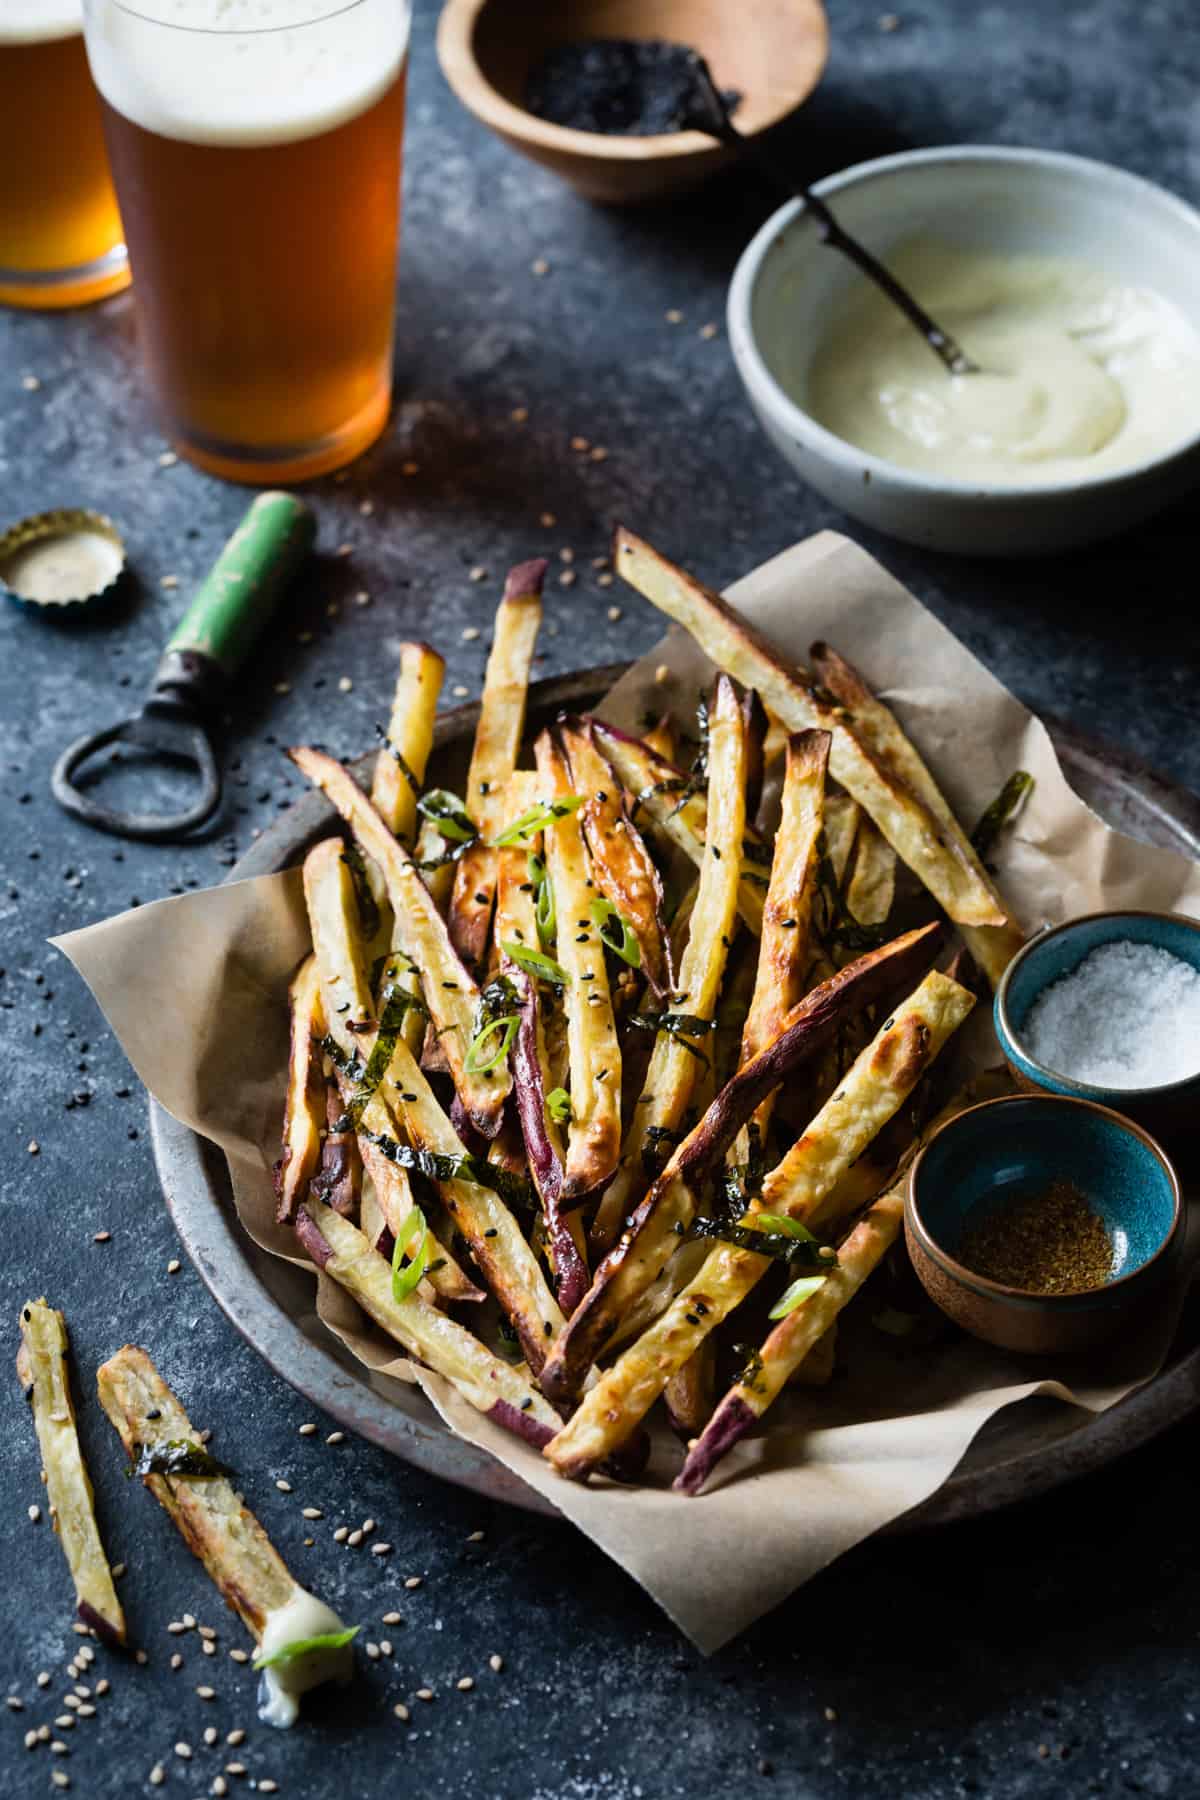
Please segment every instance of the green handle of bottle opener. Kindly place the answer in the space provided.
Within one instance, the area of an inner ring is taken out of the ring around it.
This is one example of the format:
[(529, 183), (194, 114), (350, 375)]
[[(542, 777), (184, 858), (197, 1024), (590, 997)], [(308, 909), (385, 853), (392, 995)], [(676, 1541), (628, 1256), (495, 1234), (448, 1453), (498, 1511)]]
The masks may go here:
[(165, 648), (170, 652), (197, 652), (217, 663), (228, 678), (235, 674), (270, 617), (281, 594), (315, 543), (316, 521), (311, 508), (290, 493), (269, 490), (257, 496), (210, 571)]

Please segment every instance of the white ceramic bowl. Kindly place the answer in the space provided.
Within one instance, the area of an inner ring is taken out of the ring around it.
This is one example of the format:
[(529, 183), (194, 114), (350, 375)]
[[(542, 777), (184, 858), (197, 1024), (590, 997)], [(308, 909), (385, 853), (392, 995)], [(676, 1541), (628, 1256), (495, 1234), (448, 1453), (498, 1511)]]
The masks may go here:
[[(1171, 451), (1092, 480), (1024, 487), (996, 487), (909, 471), (859, 449), (819, 425), (784, 389), (802, 394), (813, 354), (851, 289), (864, 279), (843, 256), (821, 244), (816, 226), (793, 201), (767, 221), (741, 256), (728, 294), (728, 328), (736, 364), (755, 412), (779, 451), (806, 482), (849, 514), (890, 535), (922, 546), (962, 553), (1017, 556), (1078, 547), (1116, 534), (1174, 501), (1200, 480), (1200, 427)], [(1200, 321), (1200, 214), (1172, 195), (1133, 175), (1085, 158), (1036, 150), (956, 146), (903, 153), (857, 165), (815, 185), (844, 226), (883, 259), (900, 242), (921, 235), (977, 251), (1054, 255), (1091, 264), (1118, 278), (1158, 290), (1194, 321)]]

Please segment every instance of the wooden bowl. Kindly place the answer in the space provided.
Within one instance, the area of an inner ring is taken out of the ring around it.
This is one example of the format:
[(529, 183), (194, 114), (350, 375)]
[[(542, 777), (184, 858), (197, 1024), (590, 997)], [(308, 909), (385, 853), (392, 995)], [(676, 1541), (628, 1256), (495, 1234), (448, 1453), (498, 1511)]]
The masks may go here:
[(629, 0), (446, 0), (437, 34), (438, 55), (446, 78), (462, 103), (512, 147), (553, 171), (587, 198), (611, 205), (640, 204), (699, 183), (734, 154), (702, 133), (691, 131), (649, 136), (613, 136), (567, 128), (542, 120), (526, 110), (523, 99), (529, 72), (552, 45), (592, 38), (661, 39), (690, 45), (706, 56), (719, 89), (735, 88), (743, 97), (733, 117), (743, 135), (756, 136), (794, 111), (814, 89), (828, 57), (828, 26), (819, 0)]

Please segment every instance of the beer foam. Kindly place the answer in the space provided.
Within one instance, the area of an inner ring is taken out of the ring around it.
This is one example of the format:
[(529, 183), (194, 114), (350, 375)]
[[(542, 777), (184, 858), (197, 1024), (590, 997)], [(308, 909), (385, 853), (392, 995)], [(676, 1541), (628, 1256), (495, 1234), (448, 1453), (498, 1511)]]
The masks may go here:
[(189, 0), (95, 0), (89, 14), (88, 51), (93, 77), (106, 102), (134, 123), (161, 136), (201, 144), (247, 147), (285, 144), (333, 130), (370, 108), (397, 79), (407, 51), (410, 8), (403, 0)]
[(48, 42), (76, 35), (82, 31), (82, 0), (0, 0), (0, 45)]

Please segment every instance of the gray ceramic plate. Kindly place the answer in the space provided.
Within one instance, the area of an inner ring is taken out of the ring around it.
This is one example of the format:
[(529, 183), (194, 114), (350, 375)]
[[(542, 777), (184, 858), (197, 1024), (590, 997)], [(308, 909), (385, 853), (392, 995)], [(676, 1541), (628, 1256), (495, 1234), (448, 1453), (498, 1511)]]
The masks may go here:
[[(239, 1331), (277, 1372), (334, 1419), (426, 1471), (489, 1496), (546, 1514), (553, 1509), (506, 1469), (444, 1429), (415, 1388), (371, 1376), (326, 1333), (312, 1341), (297, 1321), (312, 1321), (312, 1283), (302, 1272), (262, 1253), (238, 1227), (221, 1153), (155, 1105), (151, 1106), (154, 1149), (164, 1194), (184, 1245), (209, 1289)], [(1167, 1365), (1155, 1380), (1098, 1418), (1056, 1403), (1037, 1401), (1006, 1409), (984, 1429), (949, 1481), (931, 1499), (891, 1527), (902, 1529), (978, 1515), (1102, 1466), (1183, 1418), (1200, 1404), (1200, 1320), (1187, 1316)], [(1143, 841), (1176, 848), (1200, 860), (1200, 801), (1118, 754), (1084, 742), (1064, 728), (1052, 727), (1060, 757), (1074, 789), (1113, 825)], [(333, 822), (332, 808), (314, 791), (285, 813), (233, 870), (230, 880), (270, 873), (296, 863)], [(581, 709), (598, 700), (624, 670), (614, 665), (540, 683), (530, 691), (530, 724), (535, 727), (563, 708)], [(436, 743), (436, 778), (453, 788), (463, 781), (478, 708), (466, 705), (440, 718)]]

